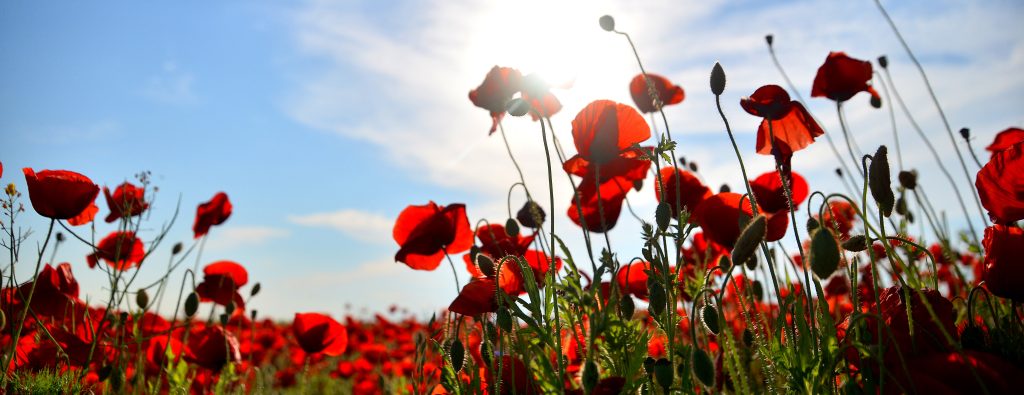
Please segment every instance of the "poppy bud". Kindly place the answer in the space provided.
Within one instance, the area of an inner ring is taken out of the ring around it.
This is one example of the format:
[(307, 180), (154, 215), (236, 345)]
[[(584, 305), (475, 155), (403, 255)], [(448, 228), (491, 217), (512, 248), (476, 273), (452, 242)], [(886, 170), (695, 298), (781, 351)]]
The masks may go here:
[(226, 326), (229, 320), (230, 316), (228, 313), (223, 313), (219, 315), (219, 321), (222, 326)]
[(882, 55), (883, 56), (879, 56), (877, 60), (880, 67), (884, 69), (887, 68), (888, 64), (888, 60), (886, 56)]
[(505, 233), (510, 237), (514, 238), (518, 236), (520, 230), (518, 224), (514, 218), (508, 218), (505, 224)]
[(764, 288), (762, 283), (758, 280), (754, 280), (751, 285), (751, 291), (754, 297), (758, 301), (763, 300), (764, 296)]
[(689, 169), (693, 172), (698, 172), (698, 167), (696, 163), (697, 162), (690, 162), (689, 165)]
[(56, 236), (56, 240), (59, 244), (59, 242), (63, 242), (65, 239), (65, 238), (62, 232), (57, 232), (55, 238)]
[(582, 379), (584, 387), (589, 390), (588, 391), (596, 387), (599, 378), (599, 374), (598, 370), (597, 365), (594, 361), (588, 360), (585, 365), (583, 372)]
[(959, 132), (963, 139), (968, 140), (970, 137), (970, 129), (965, 127), (960, 129)]
[(724, 91), (726, 83), (726, 76), (722, 67), (719, 62), (716, 62), (711, 72), (710, 79), (710, 86), (713, 93), (717, 96), (721, 95)]
[(903, 216), (906, 216), (908, 212), (907, 207), (906, 201), (903, 196), (898, 197), (896, 203), (894, 210), (897, 213)]
[(887, 217), (891, 215), (895, 202), (895, 198), (891, 188), (891, 177), (887, 157), (887, 150), (886, 146), (882, 145), (877, 150), (870, 164), (869, 181), (869, 187), (873, 197), (878, 203), (883, 215)]
[(258, 312), (256, 309), (252, 309), (250, 315), (250, 319), (254, 321), (257, 319)]
[(635, 310), (635, 304), (631, 296), (627, 295), (622, 295), (619, 301), (619, 309), (620, 317), (627, 320), (632, 318), (634, 314)]
[(450, 358), (452, 363), (452, 368), (457, 372), (461, 371), (465, 358), (465, 350), (463, 345), (459, 339), (455, 339), (451, 346), (449, 353)]
[(506, 110), (510, 115), (518, 117), (526, 115), (530, 110), (530, 104), (526, 101), (520, 98), (513, 98), (506, 103)]
[(745, 262), (745, 267), (746, 265), (747, 269), (752, 271), (756, 269), (759, 263), (759, 260), (756, 254), (754, 254)]
[(757, 246), (764, 240), (767, 230), (766, 216), (759, 214), (743, 229), (736, 241), (732, 253), (732, 259), (737, 262), (747, 262), (754, 253)]
[(668, 203), (663, 201), (659, 203), (656, 209), (656, 222), (659, 230), (664, 231), (668, 228), (670, 222), (671, 216), (671, 209)]
[(529, 228), (537, 229), (541, 227), (545, 219), (546, 215), (541, 206), (532, 200), (525, 203), (523, 207), (517, 212), (516, 217), (520, 224)]
[(250, 297), (254, 297), (255, 296), (260, 292), (261, 288), (261, 284), (257, 281), (253, 286), (250, 292)]
[(915, 172), (907, 171), (901, 171), (898, 175), (898, 179), (901, 185), (902, 186), (907, 189), (916, 189), (917, 175)]
[(642, 189), (643, 185), (643, 184), (642, 180), (634, 180), (633, 182), (633, 186), (634, 190), (639, 191)]
[(512, 325), (512, 318), (510, 312), (506, 309), (499, 309), (497, 313), (496, 320), (498, 327), (505, 331), (511, 331)]
[(610, 32), (615, 30), (615, 22), (613, 17), (609, 15), (605, 15), (600, 17), (599, 22), (601, 28), (605, 30)]
[(691, 356), (692, 373), (706, 386), (711, 388), (714, 384), (715, 374), (715, 368), (713, 363), (707, 353), (700, 348), (694, 347)]
[(147, 293), (146, 293), (145, 289), (139, 289), (136, 295), (136, 302), (139, 307), (144, 310), (147, 308), (149, 302), (149, 298)]
[(233, 313), (236, 308), (235, 304), (233, 302), (229, 302), (225, 307), (225, 311), (229, 313)]
[(742, 336), (742, 340), (744, 344), (748, 347), (752, 347), (754, 341), (754, 337), (752, 332), (749, 328), (745, 328), (743, 331)]
[(808, 233), (811, 233), (820, 226), (820, 224), (818, 220), (812, 217), (808, 219), (806, 225), (806, 229)]
[(878, 109), (882, 107), (882, 102), (880, 97), (876, 96), (871, 96), (870, 99), (870, 104), (873, 108)]
[(720, 193), (724, 193), (731, 192), (731, 189), (728, 184), (722, 184), (720, 187), (719, 191)]
[(191, 318), (196, 312), (198, 308), (199, 304), (198, 296), (194, 291), (187, 296), (184, 306), (184, 312), (187, 317)]
[(726, 255), (724, 254), (719, 257), (718, 261), (718, 265), (721, 271), (725, 272), (729, 272), (732, 267), (732, 260)]
[(810, 265), (815, 274), (822, 279), (828, 278), (838, 267), (840, 258), (839, 247), (831, 232), (826, 229), (822, 228), (813, 233), (811, 242), (810, 257)]
[(843, 177), (843, 173), (842, 169), (837, 167), (835, 170), (836, 175), (839, 177)]
[(488, 277), (494, 277), (495, 273), (495, 266), (494, 262), (490, 257), (485, 254), (479, 253), (476, 259), (476, 263), (482, 274)]
[(687, 162), (685, 156), (680, 156), (677, 158), (680, 165), (685, 166)]
[(773, 40), (774, 38), (772, 34), (767, 34), (765, 37), (765, 39), (767, 43), (769, 46), (773, 45)]
[(701, 321), (706, 330), (712, 334), (717, 335), (720, 329), (719, 322), (719, 318), (717, 310), (711, 305), (704, 305), (701, 311)]
[(648, 285), (649, 301), (649, 310), (655, 315), (660, 315), (665, 310), (666, 304), (666, 296), (664, 287), (659, 282), (654, 282)]
[(494, 348), (493, 344), (489, 341), (483, 341), (480, 347), (480, 352), (481, 358), (485, 366), (490, 366), (492, 362), (492, 358), (494, 355)]
[(659, 385), (667, 392), (669, 387), (671, 387), (674, 377), (674, 371), (673, 373), (671, 362), (664, 358), (659, 358), (654, 365), (654, 376)]
[(846, 250), (852, 252), (860, 252), (866, 250), (868, 245), (866, 235), (855, 235), (850, 238), (842, 243), (842, 247)]
[(183, 249), (183, 245), (181, 242), (177, 242), (172, 248), (172, 255), (176, 255), (180, 253)]

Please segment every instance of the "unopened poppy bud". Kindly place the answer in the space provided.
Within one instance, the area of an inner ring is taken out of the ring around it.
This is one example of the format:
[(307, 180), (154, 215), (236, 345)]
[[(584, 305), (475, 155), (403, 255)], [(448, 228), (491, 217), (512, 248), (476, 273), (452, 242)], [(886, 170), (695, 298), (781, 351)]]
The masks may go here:
[(541, 206), (532, 200), (525, 203), (523, 207), (517, 212), (516, 217), (520, 224), (529, 228), (538, 229), (544, 223), (546, 215)]
[(230, 315), (227, 313), (223, 313), (219, 315), (219, 321), (222, 326), (226, 326), (229, 320)]
[(482, 274), (488, 277), (494, 277), (495, 273), (495, 266), (494, 262), (490, 257), (485, 254), (481, 253), (477, 255), (476, 263)]
[(666, 304), (666, 296), (664, 287), (659, 283), (655, 282), (651, 284), (650, 283), (648, 288), (649, 298), (649, 308), (652, 314), (659, 315), (665, 310)]
[(713, 93), (717, 96), (721, 95), (724, 91), (726, 84), (726, 76), (724, 70), (718, 61), (716, 62), (711, 72), (710, 79), (710, 86)]
[(481, 358), (484, 363), (484, 366), (490, 366), (492, 362), (492, 359), (494, 355), (494, 346), (488, 341), (483, 341), (480, 347), (480, 352)]
[(599, 18), (599, 23), (602, 29), (610, 32), (615, 30), (615, 22), (613, 17), (609, 15), (604, 15)]
[(588, 389), (588, 393), (596, 386), (599, 378), (599, 374), (597, 364), (592, 360), (588, 360), (586, 363), (582, 373), (582, 382), (585, 389)]
[(691, 171), (696, 173), (697, 171), (698, 173), (698, 167), (696, 163), (697, 162), (690, 162), (688, 166)]
[(680, 165), (685, 166), (687, 162), (685, 156), (680, 156), (677, 158)]
[(754, 253), (757, 247), (764, 239), (767, 231), (766, 223), (766, 217), (760, 214), (749, 222), (740, 234), (735, 243), (732, 253), (732, 259), (737, 262), (742, 262), (746, 263)]
[(759, 262), (758, 258), (756, 254), (752, 254), (750, 258), (745, 262), (745, 267), (746, 265), (747, 269), (752, 271), (754, 270), (758, 267), (759, 263)]
[(457, 372), (461, 371), (465, 358), (465, 351), (464, 347), (462, 343), (459, 339), (455, 339), (452, 344), (450, 349), (449, 354), (452, 364), (452, 368)]
[(763, 300), (764, 296), (764, 288), (762, 283), (758, 280), (754, 280), (751, 285), (751, 289), (754, 298), (758, 301)]
[(65, 239), (65, 237), (63, 233), (61, 232), (57, 232), (55, 237), (57, 242), (63, 242)]
[(808, 219), (806, 225), (806, 229), (808, 233), (812, 233), (815, 230), (820, 226), (820, 224), (818, 220), (812, 217)]
[(880, 67), (884, 69), (888, 67), (888, 61), (887, 56), (883, 55), (879, 56), (877, 60)]
[(852, 252), (860, 252), (866, 250), (868, 245), (866, 235), (855, 235), (850, 238), (842, 243), (842, 247), (846, 250)]
[(704, 305), (701, 311), (701, 321), (705, 329), (712, 334), (717, 335), (720, 329), (719, 322), (719, 318), (717, 310), (711, 305)]
[(668, 228), (670, 222), (671, 216), (671, 210), (670, 205), (666, 202), (660, 202), (656, 209), (656, 222), (659, 230), (664, 231)]
[(723, 254), (719, 257), (718, 261), (718, 265), (721, 271), (728, 273), (732, 268), (732, 261), (729, 256)]
[(177, 242), (172, 248), (172, 255), (176, 255), (180, 253), (183, 249), (183, 245), (181, 242)]
[(671, 386), (674, 379), (674, 373), (671, 362), (664, 358), (659, 358), (654, 365), (654, 375), (657, 382), (666, 392)]
[(236, 308), (235, 304), (233, 302), (229, 302), (225, 307), (225, 311), (229, 313), (233, 313)]
[(149, 299), (148, 295), (144, 289), (139, 289), (136, 295), (136, 302), (139, 308), (145, 310), (149, 303)]
[(187, 297), (184, 306), (184, 312), (187, 317), (191, 317), (195, 314), (198, 309), (199, 301), (198, 297), (196, 293), (192, 292)]
[[(252, 309), (250, 315), (251, 320), (255, 321), (256, 320), (258, 315), (258, 311), (256, 309)], [(416, 333), (419, 334), (419, 332)]]
[(822, 228), (813, 233), (811, 242), (810, 257), (810, 265), (814, 273), (821, 279), (826, 279), (838, 268), (840, 257), (839, 247), (835, 238), (828, 229)]
[(518, 224), (514, 218), (508, 218), (505, 224), (505, 233), (509, 236), (514, 238), (518, 236), (520, 231)]
[(837, 167), (835, 170), (836, 175), (839, 177), (843, 177), (843, 173), (842, 169)]
[(647, 375), (649, 375), (653, 374), (654, 368), (656, 361), (655, 359), (649, 356), (644, 360), (643, 365), (643, 367)]
[(915, 172), (907, 171), (901, 171), (898, 175), (898, 179), (901, 185), (902, 186), (907, 189), (916, 189), (917, 176)]
[(260, 292), (261, 288), (261, 284), (257, 281), (253, 286), (250, 292), (250, 297), (254, 297), (255, 296)]
[(520, 98), (513, 98), (506, 103), (506, 109), (509, 114), (517, 117), (526, 115), (530, 109), (530, 104), (524, 100)]
[(870, 164), (869, 181), (869, 186), (872, 195), (878, 204), (883, 215), (887, 217), (891, 215), (895, 202), (895, 198), (891, 188), (891, 178), (887, 156), (887, 150), (886, 146), (882, 145), (877, 150)]
[(639, 191), (641, 191), (643, 184), (642, 180), (634, 180), (633, 182), (633, 186), (634, 190)]
[(728, 184), (722, 184), (720, 187), (719, 191), (720, 193), (724, 193), (731, 192), (731, 189)]
[(706, 352), (699, 348), (694, 347), (691, 356), (692, 374), (697, 377), (699, 381), (707, 387), (713, 387), (715, 380), (715, 368), (712, 361)]
[(906, 216), (908, 212), (906, 201), (902, 195), (896, 200), (896, 204), (894, 210), (898, 215)]
[(769, 46), (773, 45), (773, 43), (774, 39), (773, 34), (767, 34), (765, 37), (765, 39), (767, 43)]
[(960, 129), (959, 132), (963, 139), (968, 140), (970, 137), (970, 129), (965, 127)]
[(874, 108), (878, 109), (882, 107), (882, 102), (880, 97), (878, 96), (871, 96), (870, 99), (870, 105)]
[(635, 304), (631, 296), (627, 294), (622, 296), (619, 301), (619, 311), (620, 317), (627, 320), (632, 318), (634, 314), (635, 310)]

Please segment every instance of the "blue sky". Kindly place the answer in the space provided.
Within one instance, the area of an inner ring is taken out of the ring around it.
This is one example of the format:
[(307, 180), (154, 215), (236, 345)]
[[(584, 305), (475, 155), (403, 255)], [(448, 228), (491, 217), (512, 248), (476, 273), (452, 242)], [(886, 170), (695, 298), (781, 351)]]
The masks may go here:
[[(245, 265), (264, 290), (253, 307), (280, 318), (297, 311), (346, 312), (345, 305), (381, 311), (394, 302), (421, 314), (446, 305), (455, 294), (449, 269), (419, 273), (393, 262), (392, 221), (407, 204), (467, 202), (470, 219), (504, 220), (506, 190), (516, 177), (498, 136), (487, 137), (488, 116), (465, 97), (494, 64), (577, 78), (573, 89), (557, 92), (566, 108), (554, 118), (557, 133), (568, 145), (571, 117), (590, 100), (605, 98), (630, 103), (626, 86), (637, 70), (625, 41), (596, 27), (599, 15), (615, 14), (619, 27), (632, 33), (649, 70), (667, 76), (687, 89), (687, 100), (667, 112), (682, 155), (697, 161), (708, 185), (739, 184), (738, 169), (706, 85), (711, 64), (721, 60), (730, 80), (723, 101), (753, 175), (770, 170), (768, 158), (752, 155), (757, 119), (744, 114), (735, 103), (762, 84), (783, 82), (768, 58), (762, 36), (774, 32), (781, 61), (806, 98), (815, 72), (831, 49), (869, 60), (887, 53), (899, 91), (947, 158), (953, 151), (918, 76), (870, 0), (850, 2), (643, 2), (587, 1), (539, 2), (398, 1), (383, 5), (377, 2), (181, 2), (159, 5), (119, 2), (99, 4), (8, 3), (0, 7), (0, 159), (6, 168), (2, 181), (24, 185), (19, 168), (76, 170), (102, 185), (114, 186), (143, 170), (150, 170), (160, 190), (144, 235), (151, 239), (181, 198), (182, 212), (169, 240), (190, 242), (195, 206), (224, 190), (236, 208), (229, 222), (213, 230), (201, 263), (230, 258)], [(1024, 123), (1024, 28), (1016, 22), (1023, 8), (1018, 2), (907, 1), (885, 3), (929, 73), (954, 127), (971, 126), (979, 150), (1001, 129)], [(516, 119), (505, 122), (510, 141), (527, 174), (527, 184), (546, 196), (544, 161), (536, 124)], [(897, 117), (909, 165), (923, 170), (923, 182), (957, 225), (958, 210), (904, 118)], [(888, 112), (870, 109), (866, 97), (856, 97), (847, 112), (861, 148), (891, 143)], [(822, 142), (797, 155), (793, 168), (807, 176), (813, 189), (838, 190), (831, 151)], [(68, 246), (60, 251), (57, 260), (71, 262), (86, 294), (100, 297), (104, 279), (84, 265), (85, 248)], [(611, 235), (625, 257), (639, 245), (637, 226), (627, 217)], [(813, 99), (808, 105), (828, 130), (840, 134), (831, 101)], [(653, 217), (654, 194), (648, 188), (629, 197), (639, 213)], [(563, 218), (571, 191), (562, 176), (556, 184), (556, 214)], [(583, 246), (575, 226), (561, 217), (556, 224), (577, 252)], [(46, 224), (30, 211), (21, 224), (43, 234)], [(142, 279), (156, 277), (159, 267), (143, 267)], [(957, 164), (948, 161), (958, 182), (967, 187)], [(162, 267), (169, 246), (148, 264)], [(95, 231), (100, 238), (114, 227), (101, 223)]]

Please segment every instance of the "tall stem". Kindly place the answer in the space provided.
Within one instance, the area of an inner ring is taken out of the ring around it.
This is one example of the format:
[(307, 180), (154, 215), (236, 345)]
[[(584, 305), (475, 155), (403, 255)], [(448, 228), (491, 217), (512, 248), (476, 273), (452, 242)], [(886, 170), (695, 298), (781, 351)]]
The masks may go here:
[[(559, 380), (563, 380), (565, 376), (562, 363), (561, 330), (559, 311), (558, 293), (554, 290), (549, 290), (552, 294), (554, 309), (556, 345), (557, 352), (556, 365), (559, 375)], [(549, 206), (553, 214), (554, 206), (554, 197), (553, 174), (550, 151), (547, 140), (547, 131), (544, 122), (541, 121), (542, 140), (544, 145), (549, 187)], [(554, 252), (555, 250), (555, 223), (554, 218), (549, 220), (550, 226), (550, 250), (552, 255), (549, 259), (549, 272), (553, 279), (557, 277)], [(560, 392), (564, 393), (564, 387), (560, 386)]]

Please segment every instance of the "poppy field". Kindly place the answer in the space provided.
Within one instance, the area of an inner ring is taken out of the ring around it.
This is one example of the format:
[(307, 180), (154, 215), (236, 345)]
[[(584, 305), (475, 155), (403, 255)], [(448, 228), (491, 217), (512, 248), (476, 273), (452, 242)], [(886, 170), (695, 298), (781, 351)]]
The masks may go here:
[[(980, 143), (968, 128), (953, 130), (921, 64), (878, 2), (895, 38), (913, 62), (893, 65), (886, 56), (866, 60), (839, 50), (825, 53), (815, 75), (788, 75), (775, 56), (773, 35), (765, 36), (768, 56), (788, 85), (763, 85), (734, 103), (720, 100), (730, 86), (728, 61), (707, 65), (707, 85), (683, 87), (647, 67), (632, 37), (607, 14), (594, 22), (594, 34), (609, 34), (628, 42), (638, 70), (634, 77), (613, 75), (632, 96), (630, 104), (595, 97), (565, 124), (551, 119), (563, 109), (557, 93), (572, 88), (572, 82), (552, 82), (537, 74), (498, 65), (486, 70), (464, 104), (480, 111), (479, 131), (502, 143), (518, 180), (507, 187), (506, 218), (476, 218), (473, 207), (457, 201), (410, 201), (392, 222), (394, 264), (408, 271), (452, 271), (451, 302), (424, 320), (393, 306), (390, 312), (340, 316), (296, 308), (287, 322), (260, 316), (260, 288), (276, 286), (274, 278), (254, 278), (240, 261), (205, 259), (203, 249), (236, 209), (227, 190), (199, 202), (180, 202), (173, 221), (159, 225), (148, 218), (158, 189), (148, 172), (115, 186), (100, 186), (81, 169), (0, 168), (2, 210), (0, 242), (9, 255), (0, 275), (0, 393), (99, 393), (508, 394), (885, 393), (936, 394), (959, 393), (1010, 394), (1024, 391), (1024, 132), (1011, 126)], [(730, 142), (730, 171), (742, 175), (742, 184), (729, 185), (699, 173), (665, 108), (696, 101), (721, 117), (721, 140)], [(844, 117), (850, 106), (893, 114), (900, 107), (914, 130), (896, 129), (884, 140), (860, 141)], [(543, 153), (547, 183), (527, 182), (502, 122), (514, 116), (531, 121), (532, 149)], [(822, 190), (792, 166), (809, 146), (827, 144), (843, 190)], [(911, 68), (922, 77), (931, 108), (907, 110), (888, 68)], [(738, 144), (727, 112), (759, 120), (754, 147)], [(640, 223), (639, 249), (616, 246), (608, 232), (627, 220)], [(83, 271), (101, 271), (108, 280), (103, 294), (84, 295), (74, 275)], [(813, 81), (807, 100), (829, 103), (833, 113), (814, 113), (789, 79)], [(913, 116), (922, 110), (937, 113), (945, 128), (921, 130)], [(744, 160), (756, 155), (771, 159), (773, 171), (748, 173)], [(928, 167), (904, 168), (903, 155), (911, 150), (934, 161)], [(635, 210), (629, 201), (642, 193), (657, 199), (654, 211)], [(957, 206), (938, 207), (925, 191), (955, 194)], [(191, 240), (169, 240), (169, 230), (191, 220)], [(555, 179), (571, 184), (571, 199), (556, 199)], [(69, 243), (89, 249), (86, 256), (57, 255)], [(46, 220), (46, 229), (25, 229), (25, 217)], [(951, 144), (956, 156), (940, 157), (934, 146)], [(942, 172), (941, 184), (927, 185), (923, 174)], [(572, 141), (559, 140), (554, 129), (571, 130)], [(139, 281), (140, 271), (158, 274), (157, 281)], [(96, 223), (117, 226), (111, 233), (97, 233)], [(825, 117), (838, 120), (838, 129), (823, 127)], [(33, 231), (39, 244), (26, 242)]]

